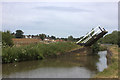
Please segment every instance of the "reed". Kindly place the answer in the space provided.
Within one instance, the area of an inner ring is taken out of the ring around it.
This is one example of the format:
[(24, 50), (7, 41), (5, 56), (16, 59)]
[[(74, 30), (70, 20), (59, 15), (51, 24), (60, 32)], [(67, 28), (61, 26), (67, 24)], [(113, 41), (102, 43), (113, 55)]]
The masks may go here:
[(17, 62), (31, 60), (36, 60), (43, 59), (50, 56), (57, 56), (57, 53), (63, 53), (75, 48), (78, 48), (79, 46), (71, 42), (57, 42), (55, 43), (46, 44), (40, 43), (36, 44), (32, 44), (25, 46), (15, 47), (17, 46), (10, 47), (6, 47), (2, 49), (2, 63), (8, 63)]

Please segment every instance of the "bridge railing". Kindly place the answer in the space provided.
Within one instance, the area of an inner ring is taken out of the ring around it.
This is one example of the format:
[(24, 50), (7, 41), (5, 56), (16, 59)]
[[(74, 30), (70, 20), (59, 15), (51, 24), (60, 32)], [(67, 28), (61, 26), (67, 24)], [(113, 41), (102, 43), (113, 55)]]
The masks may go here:
[(105, 31), (105, 29), (100, 27), (101, 26), (97, 26), (97, 27), (93, 29), (82, 38), (78, 41), (76, 42), (77, 44), (80, 43), (85, 43), (90, 40), (93, 36), (97, 35), (103, 31)]

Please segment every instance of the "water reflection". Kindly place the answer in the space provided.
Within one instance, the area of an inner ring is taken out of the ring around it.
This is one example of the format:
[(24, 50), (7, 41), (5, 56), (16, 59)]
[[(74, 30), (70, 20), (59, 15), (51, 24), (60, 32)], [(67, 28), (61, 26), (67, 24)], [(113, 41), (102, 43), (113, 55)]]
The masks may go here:
[(97, 56), (92, 56), (78, 55), (78, 53), (76, 54), (71, 55), (67, 54), (69, 55), (64, 55), (54, 58), (50, 58), (39, 61), (29, 61), (17, 63), (5, 64), (3, 64), (3, 77), (12, 78), (89, 78), (95, 75), (98, 71), (102, 71), (102, 70), (107, 67), (104, 66), (108, 64), (103, 61), (105, 61), (104, 58), (107, 58), (103, 54), (107, 52), (101, 52), (97, 54), (101, 55), (100, 56), (100, 58)]
[(99, 53), (98, 51), (99, 57), (100, 55), (99, 62), (97, 64), (97, 68), (100, 72), (104, 70), (106, 67), (107, 69), (107, 61), (106, 54), (107, 56), (107, 51), (100, 51)]

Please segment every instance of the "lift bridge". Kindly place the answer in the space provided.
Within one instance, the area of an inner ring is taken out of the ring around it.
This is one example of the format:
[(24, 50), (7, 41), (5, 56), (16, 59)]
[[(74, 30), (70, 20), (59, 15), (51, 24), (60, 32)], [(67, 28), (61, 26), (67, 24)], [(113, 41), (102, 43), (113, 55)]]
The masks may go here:
[(107, 33), (109, 32), (107, 31), (103, 28), (102, 28), (99, 26), (93, 29), (83, 37), (78, 41), (75, 43), (82, 46), (91, 46), (93, 44)]

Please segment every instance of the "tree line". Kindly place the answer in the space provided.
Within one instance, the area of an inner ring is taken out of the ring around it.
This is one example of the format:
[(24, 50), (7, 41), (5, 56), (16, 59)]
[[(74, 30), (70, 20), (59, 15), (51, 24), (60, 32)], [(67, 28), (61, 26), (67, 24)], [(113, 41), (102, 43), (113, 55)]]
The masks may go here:
[[(71, 35), (67, 37), (69, 38), (59, 38), (52, 35), (53, 36), (48, 35), (41, 33), (43, 34), (34, 35), (28, 35), (29, 38), (31, 36), (31, 38), (35, 38), (35, 37), (39, 39), (44, 40), (46, 38), (51, 39), (55, 39), (53, 40), (59, 39), (67, 41), (77, 41), (81, 38), (73, 38), (73, 36)], [(14, 37), (15, 38), (25, 38), (24, 32), (21, 30), (16, 30), (16, 33), (11, 33)]]
[[(24, 32), (21, 30), (16, 30), (16, 32), (14, 33), (12, 33), (9, 31), (0, 32), (2, 35), (2, 42), (3, 46), (13, 46), (14, 45), (12, 39), (13, 38), (25, 38)], [(75, 42), (79, 40), (81, 38), (75, 38), (71, 35), (67, 37), (69, 38), (59, 38), (52, 35), (52, 36), (44, 34), (40, 34), (36, 35), (28, 35), (31, 36), (33, 37), (31, 38), (36, 37), (39, 39), (44, 40), (45, 38), (57, 40), (60, 39), (58, 40), (69, 41)]]
[[(1, 34), (2, 32), (2, 44), (5, 45), (12, 46), (13, 45), (12, 38), (24, 38), (24, 32), (21, 30), (16, 30), (16, 33), (11, 33), (10, 31), (0, 32)], [(106, 44), (116, 44), (120, 46), (120, 36), (119, 38), (120, 34), (120, 31), (114, 31), (111, 33), (106, 35), (102, 38), (98, 40), (99, 43)], [(60, 39), (66, 41), (71, 41), (75, 42), (81, 39), (83, 36), (79, 38), (75, 38), (71, 35), (67, 37), (69, 38), (56, 38), (55, 36), (51, 36), (44, 34), (41, 34), (37, 35), (31, 35), (34, 36), (38, 36), (39, 39), (44, 40), (46, 38), (54, 39), (55, 40)]]
[(119, 45), (120, 48), (120, 31), (114, 31), (111, 33), (106, 35), (98, 41), (99, 43), (106, 44), (115, 44)]

